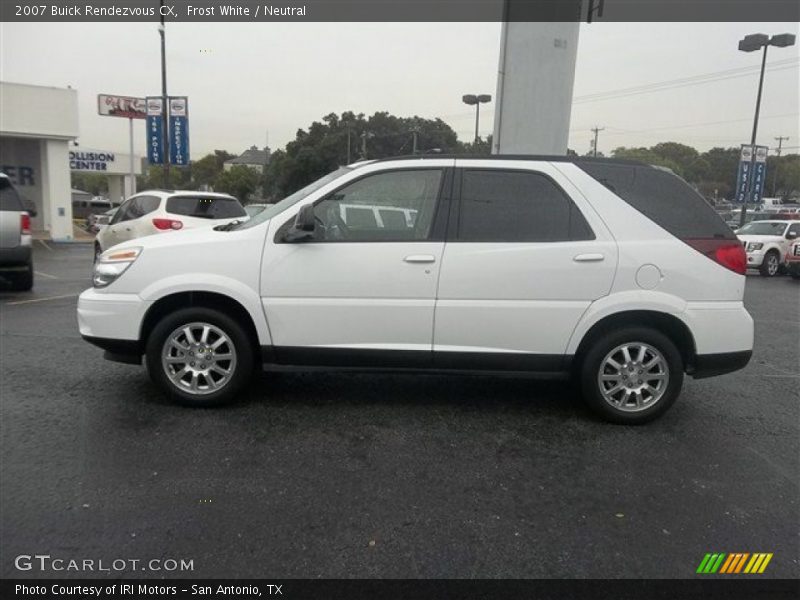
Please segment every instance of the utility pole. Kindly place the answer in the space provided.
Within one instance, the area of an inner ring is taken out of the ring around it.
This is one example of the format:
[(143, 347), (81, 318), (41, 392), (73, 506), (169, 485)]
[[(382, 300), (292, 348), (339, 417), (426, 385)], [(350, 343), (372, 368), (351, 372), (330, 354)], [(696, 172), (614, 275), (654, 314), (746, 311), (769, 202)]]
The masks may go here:
[[(776, 160), (773, 178), (773, 183), (772, 196), (775, 197), (777, 196), (777, 177), (780, 163)], [(777, 158), (781, 157), (782, 146), (782, 142), (791, 139), (787, 136), (779, 136), (774, 138), (778, 142), (778, 146), (775, 151), (776, 157)]]
[(599, 132), (604, 130), (606, 128), (604, 127), (602, 128), (596, 127), (591, 129), (591, 130), (594, 134), (593, 143), (593, 157), (597, 157), (598, 136)]
[(161, 12), (159, 31), (161, 47), (161, 68), (162, 90), (162, 149), (164, 169), (164, 188), (170, 189), (170, 160), (168, 127), (169, 123), (168, 115), (169, 111), (169, 106), (167, 90), (167, 77), (165, 47), (165, 26), (163, 12), (164, 0), (160, 0)]

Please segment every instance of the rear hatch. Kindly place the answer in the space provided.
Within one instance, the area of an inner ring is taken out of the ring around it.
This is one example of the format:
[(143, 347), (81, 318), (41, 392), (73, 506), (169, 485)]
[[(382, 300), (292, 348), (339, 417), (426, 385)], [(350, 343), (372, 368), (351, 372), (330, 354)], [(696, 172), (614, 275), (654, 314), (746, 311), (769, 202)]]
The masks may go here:
[(211, 196), (200, 194), (194, 195), (178, 195), (168, 198), (165, 209), (169, 217), (181, 221), (184, 227), (189, 228), (211, 225), (215, 225), (236, 220), (247, 220), (247, 214), (240, 202), (235, 197), (219, 196)]
[(23, 208), (21, 200), (7, 177), (0, 177), (0, 247), (5, 248), (14, 248), (20, 245), (21, 219), (21, 215)]

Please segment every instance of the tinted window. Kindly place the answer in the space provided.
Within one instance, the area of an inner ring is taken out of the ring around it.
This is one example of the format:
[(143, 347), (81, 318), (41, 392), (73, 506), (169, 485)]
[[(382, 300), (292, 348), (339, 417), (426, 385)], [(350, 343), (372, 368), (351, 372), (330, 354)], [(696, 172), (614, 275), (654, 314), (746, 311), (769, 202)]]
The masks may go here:
[(536, 173), (495, 170), (467, 170), (463, 172), (458, 237), (459, 241), (478, 242), (547, 242), (594, 239), (594, 235), (579, 210), (560, 188), (549, 178)]
[(111, 225), (115, 224), (119, 222), (125, 221), (130, 219), (131, 207), (133, 203), (133, 199), (129, 199), (124, 201), (114, 215), (110, 222)]
[(232, 218), (246, 216), (245, 210), (236, 198), (228, 197), (186, 196), (173, 196), (167, 200), (166, 211), (172, 214), (199, 218), (216, 219)]
[[(343, 187), (316, 204), (315, 213), (321, 225), (318, 234), (318, 241), (387, 241), (426, 240), (429, 235), (442, 179), (442, 169), (421, 169), (383, 172), (367, 176)], [(406, 213), (416, 213), (416, 219), (406, 219)]]
[(0, 180), (0, 210), (7, 211), (24, 211), (22, 203), (16, 191), (8, 179), (3, 176)]
[(795, 233), (796, 235), (800, 235), (800, 223), (793, 223), (789, 228), (786, 234), (791, 233)]
[(137, 218), (153, 212), (158, 209), (160, 202), (160, 198), (153, 196), (140, 196), (135, 199), (133, 209)]
[(731, 230), (704, 199), (682, 179), (671, 172), (645, 165), (630, 165), (599, 162), (577, 161), (576, 164), (598, 181), (602, 183), (629, 204), (664, 229), (680, 239), (705, 238), (719, 238), (736, 239)]

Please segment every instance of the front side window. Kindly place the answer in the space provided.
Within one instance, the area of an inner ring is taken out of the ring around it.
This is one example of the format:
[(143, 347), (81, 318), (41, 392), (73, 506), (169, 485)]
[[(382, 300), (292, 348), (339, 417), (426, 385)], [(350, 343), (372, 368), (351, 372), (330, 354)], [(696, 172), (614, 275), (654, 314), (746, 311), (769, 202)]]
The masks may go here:
[(466, 170), (463, 174), (459, 221), (458, 240), (466, 242), (550, 242), (594, 239), (594, 235), (580, 211), (566, 194), (548, 177), (533, 172), (492, 170)]
[(315, 214), (318, 220), (317, 241), (361, 242), (378, 241), (418, 241), (428, 239), (432, 225), (443, 174), (442, 169), (419, 169), (384, 172), (369, 175), (345, 186), (322, 200), (315, 207)]
[(785, 222), (775, 222), (753, 221), (737, 231), (738, 234), (749, 235), (782, 236), (787, 227)]
[(129, 214), (134, 200), (134, 198), (129, 198), (128, 200), (124, 201), (120, 207), (117, 210), (110, 222), (110, 226), (120, 222), (128, 220), (132, 218)]

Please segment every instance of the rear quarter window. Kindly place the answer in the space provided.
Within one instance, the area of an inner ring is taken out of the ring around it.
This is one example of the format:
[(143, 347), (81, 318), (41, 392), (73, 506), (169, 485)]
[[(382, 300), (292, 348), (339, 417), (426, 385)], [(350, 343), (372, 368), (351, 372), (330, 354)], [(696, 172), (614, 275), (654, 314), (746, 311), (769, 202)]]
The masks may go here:
[(233, 198), (226, 198), (198, 196), (173, 196), (168, 199), (166, 205), (166, 211), (172, 214), (199, 218), (216, 219), (232, 218), (246, 216), (246, 212), (237, 199)]
[(600, 162), (576, 161), (577, 165), (596, 180), (603, 184), (630, 205), (661, 227), (679, 239), (696, 239), (713, 238), (736, 239), (735, 235), (713, 208), (687, 183), (672, 172), (644, 165), (617, 164)]

